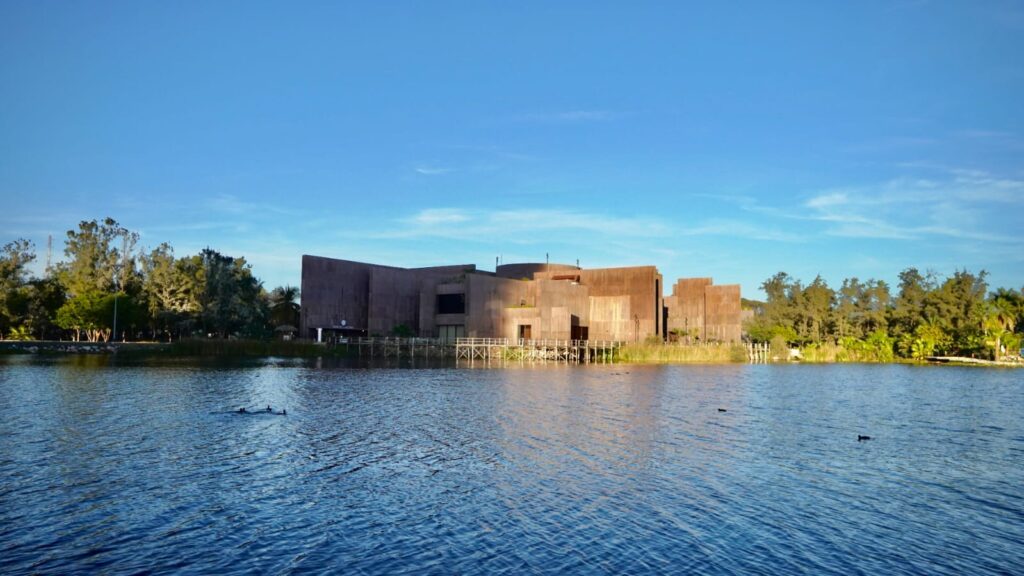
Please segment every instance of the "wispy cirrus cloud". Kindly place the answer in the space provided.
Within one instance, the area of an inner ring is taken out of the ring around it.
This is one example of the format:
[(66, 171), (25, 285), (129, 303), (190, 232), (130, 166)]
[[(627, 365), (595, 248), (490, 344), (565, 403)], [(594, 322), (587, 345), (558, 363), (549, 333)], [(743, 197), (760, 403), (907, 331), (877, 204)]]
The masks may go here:
[(717, 236), (754, 240), (784, 242), (801, 242), (802, 236), (773, 227), (764, 227), (752, 222), (735, 219), (712, 218), (689, 222), (673, 222), (645, 215), (627, 216), (570, 209), (516, 209), (494, 210), (447, 208), (429, 208), (397, 219), (389, 231), (349, 231), (345, 233), (385, 240), (429, 238), (485, 243), (530, 243), (554, 239), (571, 242), (592, 243), (597, 239), (607, 240), (611, 238), (645, 241), (651, 249), (668, 246), (694, 237)]
[(429, 209), (423, 210), (406, 220), (416, 225), (428, 227), (445, 225), (458, 224), (470, 220), (470, 217), (462, 210), (447, 208)]
[(758, 216), (758, 230), (765, 230), (770, 222), (777, 221), (782, 231), (807, 240), (822, 236), (922, 242), (931, 239), (1024, 245), (1024, 236), (1009, 225), (1007, 215), (1019, 211), (1024, 204), (1024, 180), (983, 171), (918, 163), (905, 163), (900, 168), (917, 173), (910, 173), (878, 183), (822, 190), (789, 204), (764, 205), (755, 196), (703, 194), (697, 196), (735, 205), (742, 211)]
[(471, 210), (454, 208), (429, 208), (397, 220), (397, 228), (393, 231), (369, 233), (379, 238), (401, 238), (432, 237), (463, 240), (492, 241), (496, 239), (529, 240), (531, 235), (551, 232), (605, 234), (611, 233), (631, 237), (655, 237), (667, 235), (669, 231), (665, 224), (655, 219), (639, 217), (624, 217), (562, 209)]
[(414, 171), (422, 175), (431, 176), (437, 176), (451, 173), (456, 170), (453, 168), (436, 166), (422, 165), (414, 167)]
[(824, 191), (808, 199), (791, 217), (818, 221), (826, 224), (825, 234), (836, 236), (904, 240), (921, 240), (932, 237), (1004, 243), (1021, 243), (1024, 239), (1018, 234), (997, 231), (1002, 222), (1004, 210), (1017, 210), (1024, 201), (1024, 180), (996, 176), (984, 171), (948, 168), (940, 177), (900, 177), (875, 185), (836, 190)]

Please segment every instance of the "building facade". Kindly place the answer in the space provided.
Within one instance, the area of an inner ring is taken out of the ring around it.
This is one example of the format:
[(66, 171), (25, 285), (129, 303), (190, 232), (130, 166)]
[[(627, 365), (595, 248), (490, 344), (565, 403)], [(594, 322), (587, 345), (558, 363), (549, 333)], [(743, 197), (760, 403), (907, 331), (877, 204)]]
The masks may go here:
[[(672, 308), (683, 301), (709, 326), (739, 325), (739, 291), (735, 286), (735, 322), (731, 321), (733, 292), (725, 291), (710, 299), (702, 290), (699, 310), (675, 292), (671, 298), (663, 298), (663, 278), (655, 266), (587, 269), (565, 264), (521, 263), (498, 266), (494, 272), (477, 270), (474, 264), (409, 269), (305, 255), (302, 264), (302, 288), (301, 337), (318, 340), (359, 335), (379, 336), (400, 334), (449, 339), (464, 337), (637, 341), (666, 338), (679, 312)], [(721, 331), (722, 339), (733, 334)]]
[(712, 278), (680, 278), (673, 287), (673, 294), (666, 298), (666, 323), (670, 335), (692, 342), (739, 342), (742, 336), (741, 295), (739, 285), (714, 285)]

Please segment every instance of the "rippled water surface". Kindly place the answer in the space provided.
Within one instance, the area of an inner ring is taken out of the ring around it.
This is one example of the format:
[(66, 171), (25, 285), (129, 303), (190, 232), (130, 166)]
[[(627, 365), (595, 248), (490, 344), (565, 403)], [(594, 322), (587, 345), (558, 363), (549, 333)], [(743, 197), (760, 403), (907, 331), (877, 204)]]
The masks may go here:
[[(182, 573), (464, 573), (939, 574), (1024, 573), (1024, 371), (894, 366), (547, 367), (499, 369), (355, 369), (275, 360), (243, 365), (113, 364), (102, 358), (16, 358), (0, 358), (0, 573), (129, 573), (146, 570)], [(229, 409), (266, 406), (288, 409), (287, 416), (233, 414)]]

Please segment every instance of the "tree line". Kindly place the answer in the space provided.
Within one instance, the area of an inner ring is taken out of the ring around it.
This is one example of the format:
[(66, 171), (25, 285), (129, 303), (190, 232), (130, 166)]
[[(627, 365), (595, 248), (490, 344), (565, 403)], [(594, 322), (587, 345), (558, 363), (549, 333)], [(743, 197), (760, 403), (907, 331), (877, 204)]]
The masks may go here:
[(744, 326), (753, 341), (773, 341), (813, 348), (825, 345), (837, 345), (862, 357), (886, 361), (897, 357), (922, 359), (931, 356), (964, 356), (998, 358), (1005, 352), (1016, 354), (1021, 347), (1024, 324), (1024, 291), (1002, 288), (989, 292), (985, 271), (975, 274), (964, 269), (946, 277), (912, 268), (901, 271), (895, 295), (885, 281), (871, 279), (862, 281), (857, 278), (845, 279), (839, 289), (833, 289), (819, 276), (807, 285), (781, 271), (761, 284), (767, 301), (749, 303), (755, 314)]
[(208, 247), (197, 254), (178, 257), (167, 242), (147, 251), (138, 247), (139, 235), (110, 218), (80, 222), (77, 229), (67, 231), (64, 250), (65, 260), (47, 268), (41, 278), (30, 275), (29, 266), (36, 258), (35, 247), (29, 240), (15, 239), (0, 248), (0, 337), (19, 339), (62, 339), (98, 341), (121, 340), (169, 340), (195, 336), (259, 338), (271, 337), (276, 327), (299, 325), (298, 289), (286, 285), (267, 292), (244, 258), (228, 256)]

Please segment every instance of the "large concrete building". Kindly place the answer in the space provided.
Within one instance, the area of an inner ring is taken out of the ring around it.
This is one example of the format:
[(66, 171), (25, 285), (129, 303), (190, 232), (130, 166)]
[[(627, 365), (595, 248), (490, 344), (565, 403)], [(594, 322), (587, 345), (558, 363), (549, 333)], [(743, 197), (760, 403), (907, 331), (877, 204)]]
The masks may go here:
[(669, 333), (691, 341), (713, 341), (734, 342), (740, 340), (742, 331), (740, 285), (714, 285), (711, 278), (687, 278), (678, 280), (674, 286), (672, 295), (666, 298), (667, 326)]
[[(700, 316), (702, 326), (739, 325), (739, 291), (725, 291), (710, 297), (701, 291), (699, 307), (685, 299), (689, 293), (663, 298), (663, 278), (655, 266), (591, 269), (561, 264), (518, 263), (498, 266), (494, 272), (477, 270), (474, 264), (409, 269), (303, 255), (301, 333), (304, 338), (329, 340), (340, 336), (408, 334), (449, 339), (468, 337), (637, 341), (651, 337), (666, 338), (674, 318), (684, 317), (672, 309), (681, 303), (688, 309), (686, 318)], [(739, 332), (714, 329), (704, 339), (739, 339)]]

